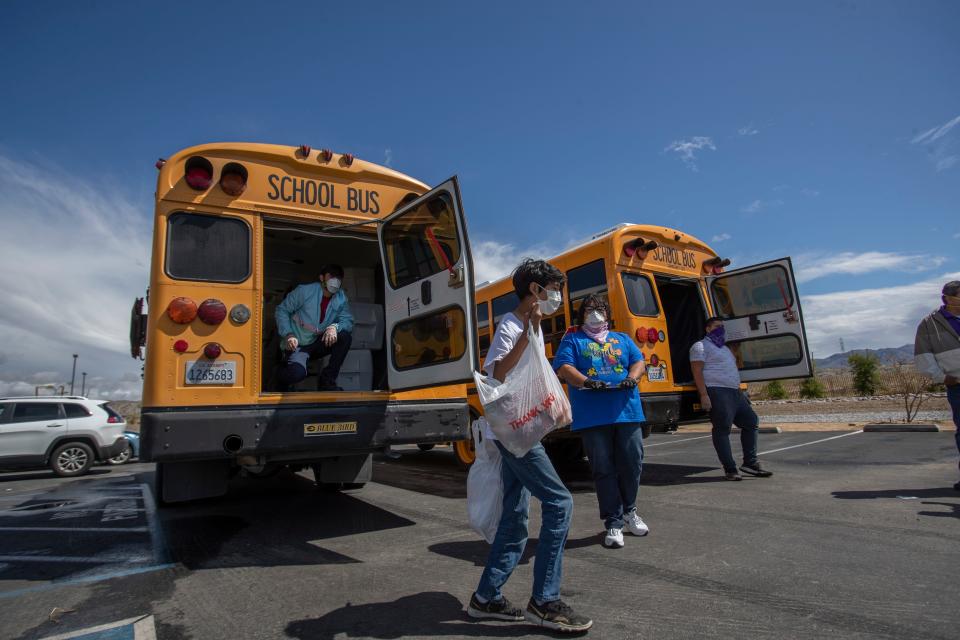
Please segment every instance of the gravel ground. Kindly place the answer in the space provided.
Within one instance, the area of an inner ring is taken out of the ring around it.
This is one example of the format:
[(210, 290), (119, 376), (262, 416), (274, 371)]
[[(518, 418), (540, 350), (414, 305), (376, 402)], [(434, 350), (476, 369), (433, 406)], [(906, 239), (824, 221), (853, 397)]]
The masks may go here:
[[(881, 396), (868, 398), (832, 398), (812, 400), (782, 400), (754, 401), (755, 410), (764, 422), (777, 424), (788, 423), (844, 423), (899, 422), (904, 421), (905, 415), (903, 400), (894, 396)], [(920, 411), (914, 421), (951, 423), (951, 412), (944, 393), (923, 400)]]

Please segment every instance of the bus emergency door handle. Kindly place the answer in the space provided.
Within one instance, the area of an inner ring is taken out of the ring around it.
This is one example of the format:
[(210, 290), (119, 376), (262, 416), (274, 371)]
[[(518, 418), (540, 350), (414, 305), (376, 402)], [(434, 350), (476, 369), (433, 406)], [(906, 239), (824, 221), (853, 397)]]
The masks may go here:
[(752, 331), (758, 330), (760, 326), (760, 322), (757, 315), (749, 315), (749, 326)]
[(430, 280), (424, 280), (421, 285), (421, 303), (425, 306), (430, 304), (432, 300), (432, 284)]

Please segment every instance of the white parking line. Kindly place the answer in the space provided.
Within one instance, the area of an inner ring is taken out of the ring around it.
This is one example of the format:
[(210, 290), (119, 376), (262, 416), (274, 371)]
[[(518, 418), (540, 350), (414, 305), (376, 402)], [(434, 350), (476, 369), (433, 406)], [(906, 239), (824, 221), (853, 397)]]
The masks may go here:
[(661, 442), (648, 445), (644, 445), (644, 449), (651, 447), (666, 445), (674, 444), (678, 444), (683, 442), (687, 442), (711, 437), (711, 435), (702, 436), (689, 438), (667, 442)]
[(760, 452), (756, 455), (762, 455), (774, 453), (805, 446), (811, 445), (849, 436), (858, 434), (863, 432), (861, 429), (856, 431), (850, 432), (839, 435), (821, 439), (809, 442), (768, 451)]

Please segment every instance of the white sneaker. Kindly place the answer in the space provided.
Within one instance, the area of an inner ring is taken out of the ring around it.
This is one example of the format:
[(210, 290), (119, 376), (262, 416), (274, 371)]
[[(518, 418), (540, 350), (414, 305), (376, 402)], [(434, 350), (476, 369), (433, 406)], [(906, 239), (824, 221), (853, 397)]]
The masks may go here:
[(649, 532), (649, 528), (639, 516), (635, 510), (625, 518), (626, 529), (634, 536), (646, 536)]
[(612, 548), (620, 548), (624, 547), (624, 540), (622, 530), (623, 529), (615, 528), (608, 529), (603, 543), (605, 547)]

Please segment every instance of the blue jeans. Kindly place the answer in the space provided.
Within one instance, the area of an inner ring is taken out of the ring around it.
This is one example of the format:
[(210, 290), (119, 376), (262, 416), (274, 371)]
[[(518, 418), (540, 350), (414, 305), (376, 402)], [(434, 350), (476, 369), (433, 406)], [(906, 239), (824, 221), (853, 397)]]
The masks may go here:
[(757, 449), (759, 420), (748, 399), (740, 389), (717, 387), (706, 387), (711, 403), (710, 419), (713, 426), (711, 434), (715, 449), (725, 472), (734, 473), (738, 470), (730, 445), (729, 436), (732, 424), (737, 426), (742, 430), (740, 435), (744, 465), (757, 463)]
[(624, 517), (635, 511), (643, 458), (642, 423), (621, 423), (592, 427), (577, 431), (581, 436), (583, 444), (589, 458), (598, 499), (601, 518), (607, 528), (624, 528)]
[(959, 452), (960, 450), (960, 385), (956, 385), (947, 387), (947, 395), (948, 401), (952, 410), (954, 424), (956, 428), (955, 435), (955, 440)]
[(542, 505), (542, 521), (534, 568), (533, 598), (540, 603), (559, 600), (562, 575), (562, 555), (569, 528), (573, 505), (573, 498), (558, 476), (542, 445), (538, 443), (525, 455), (519, 458), (513, 455), (497, 442), (502, 458), (502, 475), (504, 491), (502, 516), (483, 572), (476, 593), (484, 599), (499, 600), (502, 596), (501, 590), (520, 560), (528, 538), (529, 501), (531, 494), (540, 500)]

